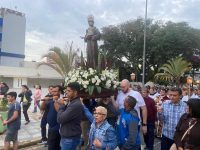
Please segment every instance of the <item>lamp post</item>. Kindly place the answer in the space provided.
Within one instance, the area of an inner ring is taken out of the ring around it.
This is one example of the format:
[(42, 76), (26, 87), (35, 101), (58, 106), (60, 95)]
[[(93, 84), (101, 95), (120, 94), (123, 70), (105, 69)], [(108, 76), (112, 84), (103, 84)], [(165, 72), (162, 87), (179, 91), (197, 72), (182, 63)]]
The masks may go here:
[(188, 76), (187, 79), (187, 83), (189, 86), (188, 98), (190, 98), (190, 87), (193, 82), (193, 78), (190, 76)]
[(143, 54), (143, 70), (142, 83), (144, 87), (145, 81), (145, 64), (146, 50), (146, 29), (147, 15), (147, 0), (146, 0), (145, 9), (145, 14), (144, 29), (144, 39)]

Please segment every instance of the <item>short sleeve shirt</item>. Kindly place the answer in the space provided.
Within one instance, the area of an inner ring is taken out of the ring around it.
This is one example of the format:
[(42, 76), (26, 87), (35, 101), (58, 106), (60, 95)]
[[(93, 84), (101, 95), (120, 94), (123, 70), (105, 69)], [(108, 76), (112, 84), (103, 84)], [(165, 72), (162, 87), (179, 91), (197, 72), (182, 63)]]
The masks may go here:
[(8, 122), (7, 128), (10, 130), (15, 131), (20, 129), (21, 123), (21, 108), (20, 103), (16, 101), (17, 102), (9, 104), (8, 115), (7, 119), (10, 119), (13, 115), (15, 111), (18, 111), (18, 115), (17, 119), (9, 123)]
[(130, 90), (129, 92), (125, 93), (124, 94), (121, 90), (119, 93), (117, 97), (117, 98), (116, 102), (119, 108), (120, 109), (124, 108), (124, 103), (125, 99), (127, 96), (131, 96), (135, 98), (137, 101), (135, 108), (135, 109), (137, 112), (140, 119), (141, 119), (140, 114), (140, 107), (145, 106), (145, 103), (143, 98), (140, 93), (136, 91)]

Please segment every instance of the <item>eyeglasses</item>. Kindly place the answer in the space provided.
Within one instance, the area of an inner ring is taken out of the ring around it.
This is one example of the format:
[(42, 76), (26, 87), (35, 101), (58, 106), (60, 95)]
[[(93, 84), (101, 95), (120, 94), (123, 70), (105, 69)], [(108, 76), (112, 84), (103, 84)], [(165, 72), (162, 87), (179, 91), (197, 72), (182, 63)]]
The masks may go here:
[(99, 112), (94, 112), (93, 115), (105, 115), (107, 114), (97, 113)]

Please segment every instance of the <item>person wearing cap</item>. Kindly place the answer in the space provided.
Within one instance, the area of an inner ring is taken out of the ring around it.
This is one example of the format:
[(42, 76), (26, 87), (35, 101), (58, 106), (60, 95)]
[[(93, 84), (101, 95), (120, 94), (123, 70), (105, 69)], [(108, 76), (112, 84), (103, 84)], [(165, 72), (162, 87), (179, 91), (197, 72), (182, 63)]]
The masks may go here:
[(29, 117), (27, 112), (31, 104), (32, 98), (31, 99), (32, 93), (31, 89), (30, 91), (27, 85), (22, 85), (21, 88), (22, 88), (22, 92), (17, 96), (21, 98), (20, 104), (21, 102), (22, 104), (23, 112), (25, 120), (26, 120), (25, 125), (27, 125), (30, 121)]
[(88, 21), (89, 27), (86, 31), (86, 35), (85, 35), (84, 39), (87, 44), (87, 65), (89, 68), (93, 68), (94, 69), (98, 64), (97, 65), (98, 57), (98, 47), (97, 40), (99, 40), (101, 35), (100, 34), (99, 30), (94, 26), (94, 17), (91, 15), (88, 16)]
[(179, 150), (200, 150), (200, 141), (199, 143), (200, 135), (200, 99), (196, 98), (191, 98), (186, 102), (189, 108), (188, 113), (183, 114), (178, 123), (175, 134), (174, 139), (176, 146), (178, 149)]
[(134, 108), (137, 102), (137, 101), (134, 97), (130, 96), (128, 96), (125, 98), (124, 105), (124, 109), (121, 109), (120, 111), (120, 115), (117, 122), (117, 127), (118, 143), (118, 147), (122, 150), (139, 150), (141, 142), (140, 141), (140, 134), (139, 123), (140, 119), (139, 119), (137, 111)]
[(60, 142), (61, 150), (76, 150), (76, 149), (80, 142), (81, 134), (81, 121), (83, 112), (82, 105), (80, 99), (78, 95), (79, 89), (80, 91), (80, 86), (78, 82), (72, 82), (67, 85), (66, 93), (67, 91), (67, 97), (69, 101), (67, 105), (61, 105), (58, 112), (57, 117), (57, 121), (60, 125), (60, 130), (61, 140)]
[(90, 150), (114, 150), (117, 146), (117, 142), (116, 133), (113, 127), (108, 122), (106, 119), (107, 117), (107, 110), (105, 107), (101, 106), (96, 107), (92, 116), (91, 112), (88, 109), (84, 104), (83, 102), (82, 102), (84, 113), (85, 115), (92, 124), (91, 125), (90, 131), (89, 134), (89, 144)]
[(170, 100), (166, 101), (162, 104), (162, 106), (157, 108), (158, 113), (158, 117), (159, 121), (163, 122), (163, 126), (161, 144), (161, 150), (169, 150), (172, 145), (174, 142), (174, 140), (173, 139), (177, 124), (183, 113), (184, 114), (186, 111), (186, 105), (182, 100), (181, 102), (182, 93), (181, 89), (176, 87), (174, 87), (170, 89)]

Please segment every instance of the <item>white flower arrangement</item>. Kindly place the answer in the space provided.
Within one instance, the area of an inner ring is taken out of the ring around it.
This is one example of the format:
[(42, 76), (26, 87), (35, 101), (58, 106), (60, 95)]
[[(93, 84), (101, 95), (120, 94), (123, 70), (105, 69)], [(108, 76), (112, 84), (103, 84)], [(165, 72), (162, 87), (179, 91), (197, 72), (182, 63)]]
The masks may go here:
[(102, 89), (109, 89), (113, 90), (117, 88), (119, 85), (120, 84), (118, 80), (117, 79), (117, 72), (115, 72), (112, 70), (102, 70), (100, 73), (95, 70), (91, 68), (87, 69), (89, 70), (84, 70), (80, 68), (78, 68), (69, 72), (68, 75), (65, 80), (66, 85), (72, 82), (78, 82), (81, 86), (81, 90), (85, 90), (84, 91), (89, 93), (89, 95), (92, 95), (93, 91), (96, 90), (97, 90), (98, 93), (101, 93)]

